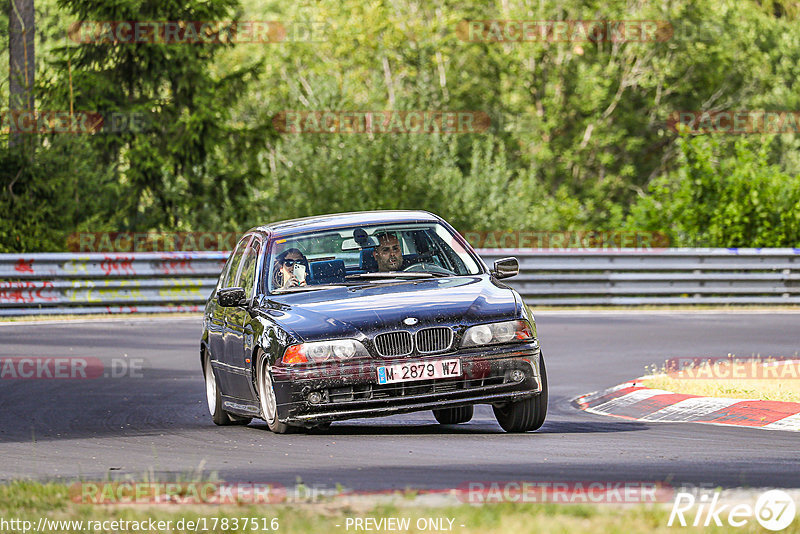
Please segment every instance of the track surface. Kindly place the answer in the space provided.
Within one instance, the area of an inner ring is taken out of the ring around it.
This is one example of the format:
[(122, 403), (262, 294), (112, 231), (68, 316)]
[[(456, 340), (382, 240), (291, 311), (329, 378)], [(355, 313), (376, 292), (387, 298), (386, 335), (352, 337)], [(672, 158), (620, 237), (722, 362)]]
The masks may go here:
[(101, 480), (110, 475), (130, 474), (139, 478), (149, 472), (166, 476), (216, 472), (225, 480), (294, 485), (300, 477), (305, 484), (341, 485), (358, 490), (455, 487), (471, 481), (533, 480), (665, 481), (671, 485), (690, 484), (735, 487), (800, 487), (800, 436), (796, 433), (692, 424), (646, 424), (583, 413), (570, 405), (570, 398), (642, 375), (647, 365), (662, 364), (669, 357), (748, 355), (795, 356), (800, 349), (800, 313), (662, 313), (549, 312), (536, 315), (551, 386), (550, 412), (541, 431), (520, 435), (505, 434), (496, 423), (489, 406), (479, 406), (471, 423), (447, 427), (437, 425), (430, 412), (335, 423), (327, 434), (274, 436), (259, 419), (247, 427), (215, 427), (208, 416), (198, 358), (200, 318), (138, 320), (41, 325), (0, 325), (0, 356), (70, 356), (143, 359), (146, 365), (141, 377), (82, 380), (0, 380), (0, 481), (21, 477)]

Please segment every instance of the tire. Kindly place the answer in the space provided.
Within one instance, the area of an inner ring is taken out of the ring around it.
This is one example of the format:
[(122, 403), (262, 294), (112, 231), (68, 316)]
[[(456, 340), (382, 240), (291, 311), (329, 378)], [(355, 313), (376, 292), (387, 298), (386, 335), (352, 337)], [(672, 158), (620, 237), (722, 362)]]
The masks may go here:
[(470, 405), (461, 407), (438, 409), (433, 410), (433, 414), (436, 420), (441, 424), (455, 424), (466, 423), (472, 419), (474, 411), (474, 407)]
[(539, 429), (544, 423), (547, 411), (548, 397), (548, 390), (546, 370), (543, 356), (540, 356), (540, 366), (542, 386), (542, 392), (532, 397), (516, 402), (492, 406), (496, 418), (501, 427), (507, 432), (525, 432)]
[(277, 402), (269, 368), (268, 359), (262, 356), (258, 366), (257, 383), (261, 416), (266, 422), (269, 429), (276, 434), (283, 434), (291, 432), (296, 428), (279, 421), (277, 413)]
[(222, 401), (218, 383), (212, 366), (209, 352), (205, 351), (204, 375), (206, 388), (206, 393), (208, 409), (214, 423), (219, 426), (236, 425), (246, 425), (250, 423), (251, 418), (236, 416), (230, 414), (222, 408)]

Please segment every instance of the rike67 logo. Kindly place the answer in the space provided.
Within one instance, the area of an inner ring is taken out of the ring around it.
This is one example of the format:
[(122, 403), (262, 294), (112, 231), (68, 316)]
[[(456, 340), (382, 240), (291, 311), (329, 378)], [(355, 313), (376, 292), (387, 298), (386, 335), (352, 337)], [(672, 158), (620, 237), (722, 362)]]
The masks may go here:
[(705, 493), (697, 497), (693, 493), (677, 492), (668, 521), (668, 526), (675, 524), (682, 526), (698, 526), (709, 527), (712, 523), (716, 526), (723, 526), (724, 522), (733, 527), (742, 527), (754, 520), (764, 528), (771, 531), (779, 531), (789, 526), (795, 517), (796, 506), (792, 497), (784, 491), (775, 489), (767, 491), (759, 496), (754, 506), (748, 503), (720, 504), (720, 491), (711, 494)]

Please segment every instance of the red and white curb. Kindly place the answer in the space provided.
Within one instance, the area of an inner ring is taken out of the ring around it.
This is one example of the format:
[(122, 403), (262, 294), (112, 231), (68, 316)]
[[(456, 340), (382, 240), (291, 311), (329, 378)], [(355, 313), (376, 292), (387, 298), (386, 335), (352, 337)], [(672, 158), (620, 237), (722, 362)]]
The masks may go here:
[(651, 422), (689, 422), (754, 427), (775, 430), (800, 431), (800, 403), (758, 400), (719, 398), (680, 394), (658, 389), (652, 389), (642, 386), (640, 381), (630, 381), (600, 392), (586, 394), (573, 399), (573, 404), (584, 411), (595, 414), (613, 416), (633, 420)]

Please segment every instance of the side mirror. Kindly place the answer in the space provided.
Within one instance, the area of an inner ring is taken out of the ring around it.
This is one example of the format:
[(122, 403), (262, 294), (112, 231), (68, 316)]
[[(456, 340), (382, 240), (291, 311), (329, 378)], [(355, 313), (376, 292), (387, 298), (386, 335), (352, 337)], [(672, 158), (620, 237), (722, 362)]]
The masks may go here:
[(217, 293), (218, 302), (221, 307), (233, 307), (242, 305), (246, 297), (244, 288), (237, 287), (220, 289)]
[(497, 279), (502, 279), (512, 277), (519, 274), (519, 261), (514, 257), (510, 257), (504, 258), (495, 261), (492, 273)]

